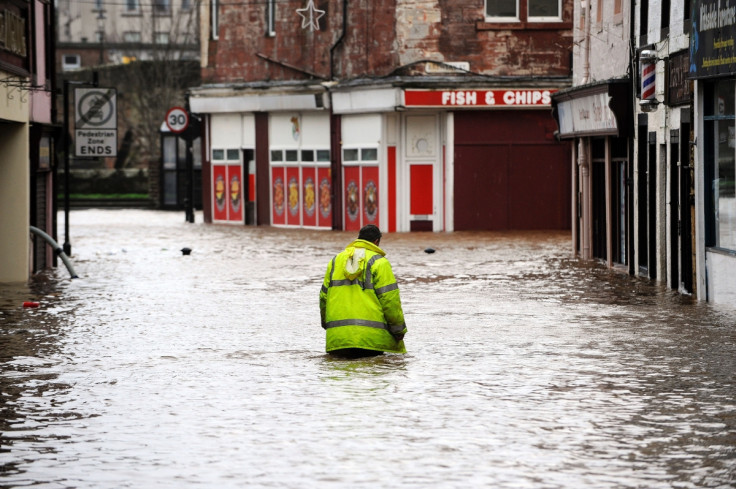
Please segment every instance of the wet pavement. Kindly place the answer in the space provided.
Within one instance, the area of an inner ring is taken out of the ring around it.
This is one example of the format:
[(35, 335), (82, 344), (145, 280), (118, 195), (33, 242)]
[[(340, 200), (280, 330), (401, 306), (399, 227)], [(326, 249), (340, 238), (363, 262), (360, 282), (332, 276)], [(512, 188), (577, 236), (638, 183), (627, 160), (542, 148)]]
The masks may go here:
[[(399, 280), (409, 332), (405, 340), (409, 353), (361, 360), (337, 360), (324, 355), (324, 331), (319, 327), (318, 294), (327, 262), (353, 238), (353, 233), (218, 226), (184, 223), (184, 213), (135, 210), (81, 210), (71, 212), (72, 260), (80, 278), (72, 281), (63, 265), (23, 286), (0, 285), (0, 488), (243, 488), (429, 488), (728, 488), (736, 486), (736, 310), (698, 302), (660, 286), (571, 258), (567, 233), (388, 233), (381, 242)], [(22, 308), (23, 301), (38, 301), (39, 308)]]

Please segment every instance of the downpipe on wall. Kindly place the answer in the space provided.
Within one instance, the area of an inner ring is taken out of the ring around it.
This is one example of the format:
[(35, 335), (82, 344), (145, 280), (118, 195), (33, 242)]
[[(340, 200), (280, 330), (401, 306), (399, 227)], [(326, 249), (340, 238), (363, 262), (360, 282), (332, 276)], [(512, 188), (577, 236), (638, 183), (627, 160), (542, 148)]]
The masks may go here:
[(46, 240), (52, 247), (57, 255), (61, 258), (70, 274), (72, 279), (79, 278), (74, 269), (68, 257), (61, 246), (50, 236), (46, 233), (38, 228), (30, 225), (30, 231)]

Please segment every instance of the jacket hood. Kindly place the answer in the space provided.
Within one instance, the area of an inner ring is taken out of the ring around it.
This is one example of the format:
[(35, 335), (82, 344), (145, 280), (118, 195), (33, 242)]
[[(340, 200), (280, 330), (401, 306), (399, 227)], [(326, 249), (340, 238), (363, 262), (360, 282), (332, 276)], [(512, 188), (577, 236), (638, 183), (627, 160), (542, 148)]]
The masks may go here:
[(345, 263), (345, 275), (348, 279), (353, 280), (362, 274), (366, 264), (366, 250), (370, 250), (385, 257), (385, 253), (381, 248), (370, 242), (362, 239), (357, 239), (346, 248), (345, 253), (347, 253), (348, 257)]

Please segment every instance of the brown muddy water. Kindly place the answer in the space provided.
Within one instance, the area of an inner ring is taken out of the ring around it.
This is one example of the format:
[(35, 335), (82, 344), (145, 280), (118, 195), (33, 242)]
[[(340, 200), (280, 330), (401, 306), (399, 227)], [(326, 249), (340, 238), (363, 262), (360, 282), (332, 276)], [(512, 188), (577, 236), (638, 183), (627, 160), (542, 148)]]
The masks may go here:
[[(324, 333), (319, 323), (318, 294), (327, 262), (353, 238), (353, 233), (217, 226), (184, 222), (184, 213), (132, 210), (76, 210), (71, 213), (72, 260), (80, 278), (72, 281), (63, 265), (23, 286), (0, 285), (0, 487), (50, 488), (470, 488), (728, 488), (736, 486), (736, 310), (698, 302), (651, 283), (571, 258), (568, 233), (519, 233), (387, 234), (381, 242), (399, 280), (409, 331), (406, 342), (409, 353), (361, 360), (337, 360), (324, 355)], [(22, 308), (23, 301), (40, 301), (39, 308)]]

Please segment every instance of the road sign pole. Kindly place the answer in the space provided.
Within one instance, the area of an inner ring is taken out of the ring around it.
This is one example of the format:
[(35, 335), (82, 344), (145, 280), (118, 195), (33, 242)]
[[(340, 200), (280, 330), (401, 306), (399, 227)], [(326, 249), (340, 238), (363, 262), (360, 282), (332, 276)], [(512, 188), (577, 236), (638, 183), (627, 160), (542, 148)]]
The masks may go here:
[(193, 139), (188, 131), (184, 136), (186, 144), (186, 167), (187, 181), (186, 216), (187, 223), (195, 223), (194, 212), (194, 180), (193, 157)]
[(71, 246), (69, 238), (69, 222), (70, 200), (70, 172), (69, 153), (70, 149), (69, 134), (69, 80), (63, 80), (63, 108), (64, 106), (63, 123), (62, 146), (64, 154), (64, 212), (65, 220), (64, 224), (65, 236), (63, 247), (64, 252), (67, 256), (71, 256)]

